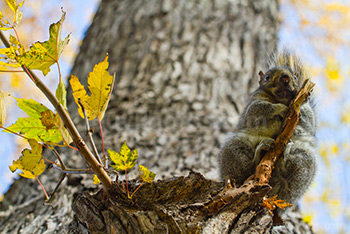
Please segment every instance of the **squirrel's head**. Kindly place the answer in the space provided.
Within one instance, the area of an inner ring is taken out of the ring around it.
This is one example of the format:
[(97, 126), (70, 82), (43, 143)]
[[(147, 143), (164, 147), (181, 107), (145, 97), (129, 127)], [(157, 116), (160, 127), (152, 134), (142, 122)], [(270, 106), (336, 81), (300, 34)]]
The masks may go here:
[(261, 89), (265, 91), (270, 97), (273, 101), (284, 104), (289, 105), (290, 101), (295, 98), (296, 95), (299, 90), (298, 82), (298, 78), (294, 75), (290, 68), (286, 67), (275, 67), (264, 73), (261, 70), (259, 73), (260, 79), (259, 84)]

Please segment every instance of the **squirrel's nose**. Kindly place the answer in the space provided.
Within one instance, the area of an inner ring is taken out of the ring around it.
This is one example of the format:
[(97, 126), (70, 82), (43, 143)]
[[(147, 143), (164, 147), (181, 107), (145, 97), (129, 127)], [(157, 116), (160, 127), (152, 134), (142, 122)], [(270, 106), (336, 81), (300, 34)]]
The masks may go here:
[(280, 77), (280, 82), (284, 84), (288, 84), (290, 80), (289, 76), (283, 75)]

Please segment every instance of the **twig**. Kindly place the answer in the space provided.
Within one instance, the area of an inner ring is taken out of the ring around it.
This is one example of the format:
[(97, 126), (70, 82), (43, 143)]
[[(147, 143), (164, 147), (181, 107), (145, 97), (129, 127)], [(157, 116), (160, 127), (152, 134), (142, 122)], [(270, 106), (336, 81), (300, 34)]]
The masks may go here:
[(52, 167), (57, 170), (63, 173), (72, 174), (95, 174), (90, 168), (86, 169), (78, 169), (64, 168), (64, 169), (61, 167), (54, 164), (52, 164)]
[(81, 101), (82, 100), (78, 100), (78, 102), (80, 106), (82, 109), (84, 116), (86, 128), (86, 133), (88, 137), (93, 150), (95, 154), (95, 157), (102, 166), (101, 158), (100, 160), (99, 154), (93, 139), (92, 136), (92, 131), (90, 127), (88, 118), (86, 112), (86, 111)]
[(255, 172), (254, 179), (258, 184), (268, 184), (273, 169), (279, 157), (283, 152), (289, 140), (293, 134), (294, 130), (298, 123), (300, 114), (300, 107), (304, 100), (309, 96), (310, 92), (315, 85), (310, 80), (306, 80), (299, 91), (295, 99), (290, 103), (289, 108), (289, 113), (285, 119), (281, 128), (281, 132), (277, 138), (275, 143), (275, 147), (274, 147), (267, 151), (265, 155), (262, 159), (257, 167)]
[(55, 149), (54, 147), (50, 146), (49, 145), (49, 149), (52, 150), (52, 151), (55, 155), (59, 161), (61, 165), (62, 169), (66, 169), (65, 165), (62, 159), (59, 154)]
[(50, 198), (44, 203), (51, 204), (51, 202), (56, 192), (63, 181), (67, 175), (66, 173), (62, 173), (61, 177), (54, 190), (50, 195)]

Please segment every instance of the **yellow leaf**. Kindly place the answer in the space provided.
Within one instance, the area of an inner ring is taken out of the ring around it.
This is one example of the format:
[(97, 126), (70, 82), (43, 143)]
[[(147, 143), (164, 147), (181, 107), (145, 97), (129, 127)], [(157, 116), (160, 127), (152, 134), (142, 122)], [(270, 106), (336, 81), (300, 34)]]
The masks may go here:
[(3, 92), (0, 89), (0, 126), (3, 126), (4, 122), (5, 122), (6, 114), (5, 100), (5, 96)]
[(304, 215), (306, 216), (302, 216), (304, 217), (302, 218), (304, 223), (307, 223), (311, 225), (312, 224), (312, 220), (313, 216), (311, 215)]
[(152, 183), (156, 175), (156, 174), (148, 170), (149, 169), (144, 166), (140, 165), (139, 166), (139, 172), (140, 176), (144, 182), (151, 183)]
[(24, 2), (21, 2), (21, 3), (17, 5), (15, 0), (6, 0), (6, 2), (8, 6), (13, 12), (14, 13), (13, 24), (10, 24), (7, 20), (3, 19), (3, 15), (0, 11), (0, 30), (8, 30), (13, 28), (21, 21), (23, 12), (19, 10), (20, 6), (21, 8)]
[(0, 12), (0, 30), (3, 30), (4, 31), (12, 29), (12, 25), (7, 21), (9, 20), (5, 20), (3, 17), (3, 15), (1, 11)]
[(118, 153), (114, 151), (109, 149), (108, 152), (108, 154), (112, 162), (116, 164), (114, 165), (111, 166), (117, 170), (117, 171), (130, 169), (134, 167), (136, 163), (137, 157), (137, 149), (135, 149), (132, 151), (130, 150), (125, 141), (124, 142), (121, 148), (120, 153)]
[(74, 75), (71, 76), (70, 83), (73, 90), (73, 95), (75, 100), (79, 107), (78, 111), (81, 117), (84, 118), (83, 112), (78, 102), (80, 100), (84, 107), (86, 111), (87, 116), (89, 120), (94, 120), (97, 116), (99, 120), (102, 120), (107, 107), (111, 92), (112, 87), (114, 82), (114, 77), (110, 75), (107, 70), (108, 66), (108, 55), (106, 55), (105, 60), (94, 67), (93, 71), (89, 73), (88, 80), (88, 87), (92, 95), (88, 96), (86, 91), (84, 87), (80, 82), (78, 78)]
[(59, 103), (63, 105), (63, 106), (67, 111), (67, 100), (66, 98), (67, 94), (66, 90), (65, 85), (62, 80), (60, 80), (57, 87), (56, 92), (56, 97), (59, 101)]
[(95, 174), (93, 178), (93, 183), (96, 184), (101, 184), (101, 181), (99, 179), (96, 174)]
[(15, 14), (13, 21), (14, 25), (12, 26), (14, 27), (21, 21), (23, 12), (19, 10), (20, 6), (21, 8), (24, 2), (21, 2), (21, 3), (17, 5), (15, 0), (6, 0), (7, 4), (9, 7)]
[(50, 32), (50, 37), (48, 41), (42, 42), (37, 42), (26, 52), (16, 57), (17, 61), (21, 64), (26, 66), (30, 69), (34, 69), (41, 70), (45, 77), (50, 70), (50, 67), (58, 61), (63, 51), (64, 47), (68, 44), (69, 40), (69, 34), (62, 42), (61, 37), (62, 25), (65, 19), (65, 12), (62, 12), (62, 16), (60, 20), (56, 23), (50, 25), (49, 34)]
[(72, 138), (67, 129), (64, 125), (63, 121), (62, 120), (58, 114), (55, 114), (54, 123), (58, 129), (59, 129), (63, 138), (64, 144), (64, 145), (68, 145), (73, 142)]
[(326, 85), (329, 90), (333, 92), (335, 92), (341, 88), (342, 88), (344, 81), (344, 80), (340, 74), (339, 69), (340, 71), (340, 66), (339, 64), (334, 57), (330, 57), (329, 59), (328, 57), (327, 63), (325, 68), (326, 78)]
[(30, 138), (29, 142), (30, 146), (31, 146), (32, 150), (28, 149), (23, 149), (22, 154), (18, 160), (14, 161), (13, 160), (13, 165), (10, 166), (10, 171), (14, 172), (18, 169), (22, 171), (23, 172), (18, 174), (20, 175), (27, 178), (33, 179), (44, 171), (46, 166), (44, 161), (41, 156), (42, 152), (42, 146), (36, 141)]

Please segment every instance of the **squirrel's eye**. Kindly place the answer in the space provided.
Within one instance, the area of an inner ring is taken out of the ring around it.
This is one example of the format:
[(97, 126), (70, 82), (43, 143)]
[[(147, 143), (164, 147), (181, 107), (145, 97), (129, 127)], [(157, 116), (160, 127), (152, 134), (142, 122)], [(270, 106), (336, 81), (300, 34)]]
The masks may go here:
[(297, 81), (298, 80), (296, 76), (297, 75), (293, 75), (293, 78)]
[(264, 78), (264, 80), (265, 82), (269, 80), (270, 76), (268, 75), (267, 74)]

